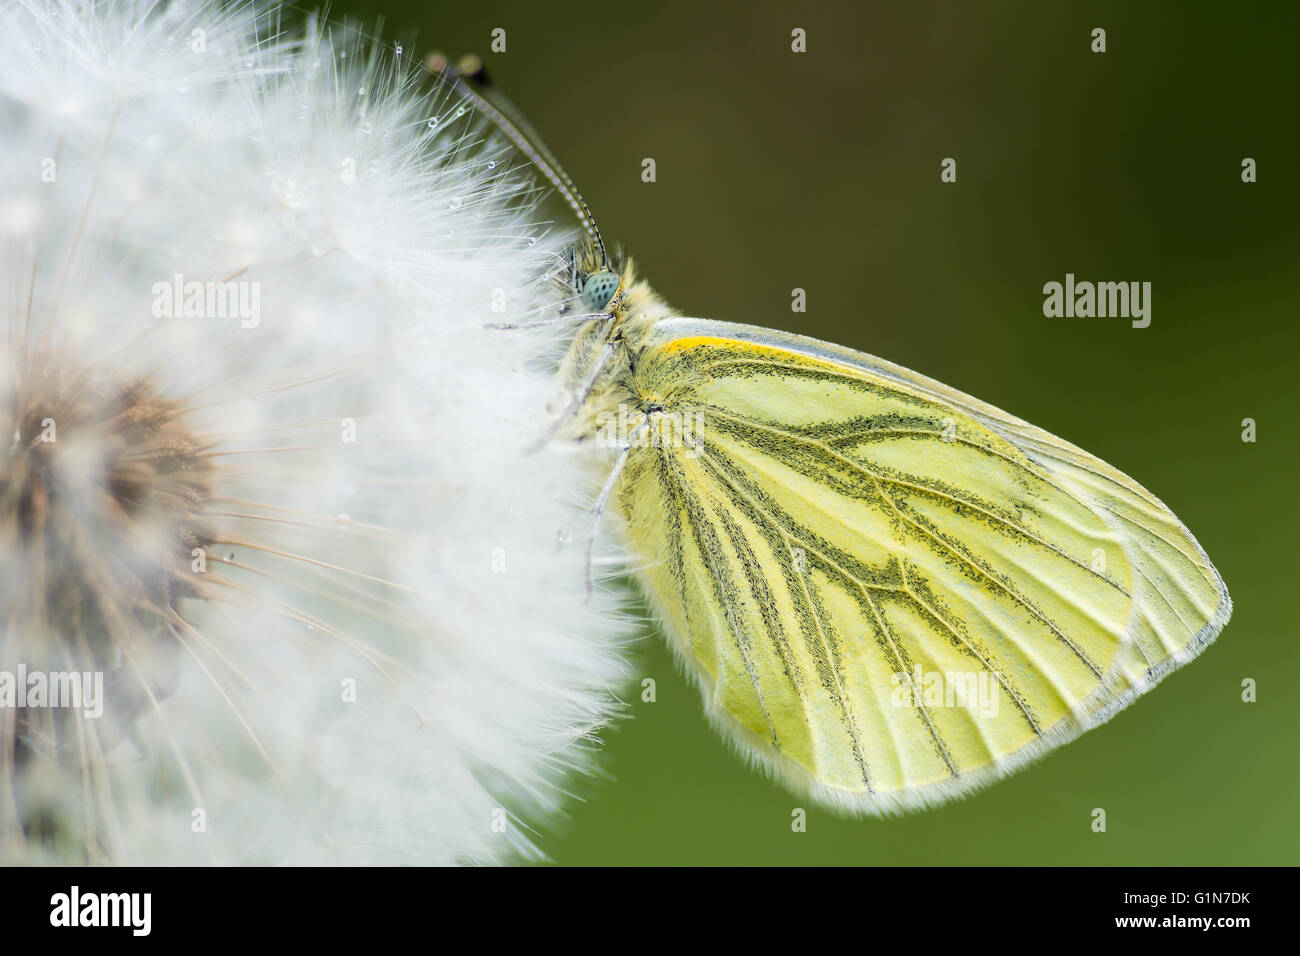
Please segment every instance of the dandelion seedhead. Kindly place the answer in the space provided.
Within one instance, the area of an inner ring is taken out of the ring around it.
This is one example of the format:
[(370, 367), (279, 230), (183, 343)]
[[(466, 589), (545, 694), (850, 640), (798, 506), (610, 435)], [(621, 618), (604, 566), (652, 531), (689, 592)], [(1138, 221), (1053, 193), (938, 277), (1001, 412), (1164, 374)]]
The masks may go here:
[(587, 469), (558, 446), (527, 455), (552, 392), (553, 330), (498, 332), (570, 306), (549, 279), (571, 234), (546, 227), (538, 181), (523, 158), (450, 86), (431, 79), (416, 57), (350, 30), (251, 6), (202, 2), (0, 0), (0, 436), (0, 862), (492, 862), (534, 852), (530, 825), (561, 809), (567, 773), (588, 768), (591, 743), (614, 709), (625, 629), (609, 593), (586, 594), (582, 506), (596, 495)]

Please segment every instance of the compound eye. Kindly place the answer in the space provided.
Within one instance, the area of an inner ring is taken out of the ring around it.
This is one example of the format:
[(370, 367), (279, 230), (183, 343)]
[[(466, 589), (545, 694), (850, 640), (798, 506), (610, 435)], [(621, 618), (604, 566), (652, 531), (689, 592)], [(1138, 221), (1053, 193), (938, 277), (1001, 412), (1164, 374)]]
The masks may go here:
[(591, 274), (587, 279), (582, 290), (582, 298), (585, 306), (592, 312), (597, 312), (604, 309), (618, 290), (620, 280), (613, 273), (605, 270)]

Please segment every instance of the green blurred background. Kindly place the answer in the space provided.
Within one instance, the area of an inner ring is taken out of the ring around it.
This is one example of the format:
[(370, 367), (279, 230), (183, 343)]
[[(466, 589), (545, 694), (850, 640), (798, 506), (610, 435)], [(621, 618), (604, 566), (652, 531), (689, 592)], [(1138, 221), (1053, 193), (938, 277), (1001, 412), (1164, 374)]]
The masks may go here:
[[(1299, 6), (1176, 2), (834, 4), (512, 2), (336, 1), (331, 13), (386, 20), (384, 32), (417, 50), (476, 51), (549, 142), (586, 195), (608, 239), (626, 243), (658, 290), (687, 314), (770, 326), (823, 338), (891, 359), (1029, 419), (1124, 469), (1166, 501), (1195, 533), (1228, 582), (1237, 610), (1218, 643), (1120, 716), (1027, 770), (963, 802), (902, 818), (849, 820), (808, 805), (807, 833), (791, 832), (791, 810), (806, 803), (751, 771), (705, 723), (700, 703), (652, 626), (636, 651), (635, 673), (657, 680), (655, 704), (628, 690), (632, 717), (608, 732), (603, 779), (577, 784), (586, 801), (539, 842), (557, 864), (1294, 864), (1300, 861), (1296, 614), (1282, 602), (1296, 588), (1296, 342), (1300, 191), (1296, 187)], [(1042, 286), (1070, 271), (1080, 279), (1151, 281), (1152, 326), (1138, 330), (1122, 319), (1044, 318)], [(940, 183), (940, 160), (957, 159), (957, 183)], [(791, 313), (791, 288), (807, 289), (808, 312)], [(1107, 29), (1107, 53), (1090, 52), (1092, 28)], [(1092, 808), (1106, 808), (1108, 833), (1090, 831)], [(1241, 160), (1258, 161), (1258, 183), (1241, 182)], [(506, 29), (507, 52), (490, 54), (490, 32)], [(807, 53), (791, 53), (792, 28), (807, 30)], [(642, 158), (656, 159), (658, 182), (641, 182)], [(1240, 701), (1245, 677), (1258, 681), (1258, 703)], [(1241, 441), (1244, 417), (1258, 421), (1258, 443)]]

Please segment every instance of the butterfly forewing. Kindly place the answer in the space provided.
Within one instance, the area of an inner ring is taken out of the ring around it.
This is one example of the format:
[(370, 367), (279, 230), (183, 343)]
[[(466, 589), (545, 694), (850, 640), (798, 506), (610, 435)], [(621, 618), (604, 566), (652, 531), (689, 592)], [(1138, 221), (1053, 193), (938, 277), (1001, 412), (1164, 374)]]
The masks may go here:
[(1129, 478), (1067, 443), (941, 384), (861, 353), (763, 329), (690, 318), (657, 322), (637, 360), (633, 392), (656, 397), (654, 407), (697, 423), (692, 440), (633, 450), (617, 494), (647, 590), (704, 691), (708, 712), (769, 768), (833, 804), (872, 811), (935, 802), (996, 776), (1103, 720), (1214, 637), (1231, 608), (1222, 583), (1194, 539), (1168, 509)]

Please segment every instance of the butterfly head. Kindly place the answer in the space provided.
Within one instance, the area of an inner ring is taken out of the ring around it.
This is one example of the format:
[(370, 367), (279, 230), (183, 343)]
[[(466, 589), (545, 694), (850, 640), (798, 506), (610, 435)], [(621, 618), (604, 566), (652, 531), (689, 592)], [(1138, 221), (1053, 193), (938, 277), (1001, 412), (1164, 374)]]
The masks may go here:
[[(566, 268), (562, 270), (562, 281), (568, 281), (568, 293), (573, 297), (566, 311), (581, 311), (591, 316), (612, 317), (614, 328), (625, 328), (640, 319), (649, 321), (665, 317), (672, 311), (637, 272), (633, 260), (615, 246), (608, 250), (588, 238), (577, 242), (571, 249)], [(601, 337), (608, 333), (611, 326), (599, 323), (593, 327)]]
[(599, 244), (589, 236), (570, 247), (566, 277), (570, 284), (570, 291), (577, 299), (575, 306), (588, 313), (618, 315), (622, 312), (634, 279), (630, 268), (631, 264), (617, 249), (607, 250), (603, 243)]
[(583, 280), (581, 295), (584, 306), (592, 313), (604, 311), (619, 291), (620, 281), (617, 275), (605, 267), (598, 271), (590, 274)]

